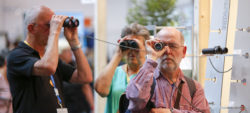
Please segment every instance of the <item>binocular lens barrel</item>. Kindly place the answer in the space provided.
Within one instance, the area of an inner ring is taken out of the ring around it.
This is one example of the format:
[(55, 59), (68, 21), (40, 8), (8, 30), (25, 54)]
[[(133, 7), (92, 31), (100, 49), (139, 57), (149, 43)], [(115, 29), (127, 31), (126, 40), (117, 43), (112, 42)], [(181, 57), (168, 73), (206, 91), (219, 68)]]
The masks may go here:
[(210, 48), (202, 49), (202, 54), (225, 54), (229, 51), (228, 50), (225, 46), (225, 48), (221, 48), (220, 46), (215, 46), (214, 48)]
[(126, 40), (120, 43), (120, 47), (122, 51), (129, 49), (128, 47), (129, 47), (133, 48), (138, 49), (139, 47), (136, 41), (132, 40)]
[(162, 50), (165, 45), (163, 44), (165, 43), (160, 42), (159, 43), (155, 43), (154, 47), (155, 49), (155, 50), (159, 51)]
[(77, 19), (72, 19), (69, 17), (67, 18), (66, 19), (63, 24), (63, 27), (78, 27), (79, 25), (79, 20)]
[(124, 41), (120, 43), (120, 47), (122, 51), (126, 50), (128, 48), (126, 48), (128, 45), (129, 44), (125, 41)]

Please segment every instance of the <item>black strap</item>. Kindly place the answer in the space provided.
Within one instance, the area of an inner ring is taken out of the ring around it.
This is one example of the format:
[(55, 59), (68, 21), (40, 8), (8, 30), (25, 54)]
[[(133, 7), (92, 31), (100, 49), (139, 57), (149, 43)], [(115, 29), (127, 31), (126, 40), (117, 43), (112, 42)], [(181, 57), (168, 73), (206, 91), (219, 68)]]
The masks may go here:
[(178, 87), (177, 91), (177, 95), (176, 100), (174, 106), (174, 108), (179, 109), (179, 106), (181, 94), (182, 90), (183, 82), (181, 82)]
[(126, 98), (126, 94), (124, 93), (123, 93), (120, 98), (119, 103), (119, 113), (125, 113), (128, 108), (129, 102), (130, 101)]
[(153, 108), (155, 108), (155, 105), (151, 100), (153, 96), (155, 89), (156, 84), (156, 80), (154, 76), (153, 79), (153, 83), (151, 87), (150, 94), (150, 98), (146, 106), (147, 109), (150, 110)]
[[(129, 112), (128, 109), (129, 104), (129, 100), (126, 98), (126, 94), (124, 93), (123, 93), (120, 98), (119, 103), (119, 111), (120, 113), (124, 113)], [(153, 102), (151, 102), (151, 100), (153, 96), (155, 89), (156, 84), (156, 80), (154, 76), (153, 79), (153, 84), (151, 86), (150, 94), (150, 98), (146, 106), (147, 109), (151, 110), (151, 108), (155, 108), (155, 106)]]
[[(191, 98), (193, 99), (194, 95), (196, 91), (196, 87), (194, 81), (191, 79), (185, 76), (184, 75), (185, 80), (186, 80), (188, 85)], [(180, 98), (181, 96), (183, 82), (182, 81), (179, 85), (177, 90), (179, 89), (179, 91), (177, 91), (177, 93), (176, 101), (174, 107), (174, 108), (179, 109)]]
[(184, 77), (187, 82), (189, 89), (191, 98), (193, 99), (194, 95), (196, 91), (196, 87), (194, 82), (191, 78), (184, 76)]

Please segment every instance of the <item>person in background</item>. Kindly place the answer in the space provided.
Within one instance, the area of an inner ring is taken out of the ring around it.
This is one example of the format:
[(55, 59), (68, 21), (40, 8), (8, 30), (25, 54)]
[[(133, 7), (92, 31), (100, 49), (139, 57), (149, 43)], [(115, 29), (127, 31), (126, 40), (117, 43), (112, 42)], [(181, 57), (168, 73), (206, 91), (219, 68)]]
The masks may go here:
[(7, 76), (10, 86), (11, 92), (13, 99), (13, 109), (14, 113), (52, 113), (67, 112), (67, 108), (65, 107), (62, 88), (63, 86), (62, 82), (65, 81), (67, 82), (83, 84), (92, 82), (92, 72), (88, 64), (88, 62), (82, 50), (78, 35), (77, 27), (64, 27), (63, 32), (68, 42), (75, 57), (76, 61), (76, 68), (70, 65), (63, 62), (59, 59), (58, 44), (59, 35), (60, 35), (63, 24), (67, 16), (60, 15), (56, 15), (51, 9), (45, 6), (36, 6), (26, 11), (24, 22), (25, 22), (25, 26), (28, 32), (25, 41), (19, 43), (17, 47), (9, 53), (7, 60)]
[[(207, 101), (205, 97), (204, 91), (202, 87), (198, 82), (191, 79), (185, 77), (179, 66), (181, 61), (185, 57), (187, 48), (184, 44), (184, 38), (181, 32), (174, 28), (170, 27), (167, 27), (162, 29), (157, 33), (157, 37), (146, 42), (148, 57), (137, 76), (130, 82), (126, 90), (126, 95), (129, 100), (129, 105), (128, 109), (136, 113), (198, 113), (210, 113), (209, 106)], [(156, 81), (155, 87), (153, 90), (154, 92), (151, 99), (150, 91), (154, 80)], [(146, 104), (150, 101), (154, 103), (154, 107), (150, 109), (146, 108)], [(158, 50), (157, 51), (155, 47), (156, 43), (161, 43), (163, 49)], [(194, 94), (189, 93), (195, 88)], [(194, 87), (189, 87), (192, 85)]]
[[(63, 81), (64, 87), (63, 86), (64, 92), (64, 97), (66, 106), (68, 107), (69, 113), (93, 113), (94, 103), (93, 93), (90, 84), (75, 84), (64, 82)], [(61, 38), (60, 37), (58, 46), (59, 50), (59, 58), (66, 63), (71, 65), (74, 66), (75, 66), (76, 63), (73, 59), (73, 55), (70, 46), (65, 38)]]
[[(121, 37), (118, 41), (119, 44), (124, 41), (128, 40), (132, 40), (136, 42), (140, 48), (136, 49), (127, 49), (122, 51), (120, 47), (118, 47), (110, 62), (108, 64), (102, 71), (96, 80), (94, 85), (95, 89), (99, 95), (103, 97), (107, 97), (107, 102), (106, 106), (105, 113), (116, 113), (118, 112), (120, 96), (124, 93), (127, 86), (127, 85), (132, 78), (136, 76), (139, 70), (143, 64), (146, 58), (145, 59), (146, 54), (145, 41), (148, 40), (150, 35), (148, 30), (143, 26), (135, 23), (134, 23), (127, 26), (122, 30)], [(124, 56), (125, 60), (126, 58), (126, 64), (119, 66), (118, 65)]]
[(14, 112), (12, 110), (12, 100), (9, 88), (9, 86), (6, 75), (6, 64), (5, 55), (1, 54), (0, 55), (0, 113), (10, 113)]

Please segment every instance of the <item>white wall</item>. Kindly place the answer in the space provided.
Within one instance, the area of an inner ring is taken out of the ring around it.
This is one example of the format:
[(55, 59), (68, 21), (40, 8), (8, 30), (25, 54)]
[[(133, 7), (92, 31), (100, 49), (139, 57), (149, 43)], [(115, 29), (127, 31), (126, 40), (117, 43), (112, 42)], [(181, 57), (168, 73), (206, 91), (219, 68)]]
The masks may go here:
[(193, 23), (193, 16), (194, 18), (193, 9), (194, 4), (193, 0), (176, 0), (176, 7), (174, 11), (173, 10), (173, 14), (179, 15), (181, 17), (179, 21), (178, 26), (186, 26), (184, 25), (191, 26)]
[(84, 16), (88, 16), (93, 17), (94, 15), (94, 5), (92, 4), (86, 5), (82, 5), (80, 2), (80, 0), (1, 0), (2, 8), (1, 6), (3, 13), (1, 14), (0, 12), (1, 19), (3, 23), (1, 25), (3, 30), (7, 31), (11, 40), (12, 41), (13, 41), (19, 36), (23, 36), (24, 31), (23, 30), (23, 15), (24, 11), (34, 6), (39, 5), (43, 5), (47, 6), (53, 10), (56, 11), (63, 11), (78, 12), (82, 12)]
[[(122, 28), (126, 26), (127, 25), (126, 18), (129, 6), (128, 8), (128, 6), (129, 0), (107, 0), (107, 41), (114, 43), (117, 43), (117, 41), (120, 37), (121, 32)], [(111, 58), (116, 48), (116, 46), (108, 44), (108, 58)]]
[(3, 23), (3, 2), (4, 1), (0, 0), (0, 31), (3, 31), (3, 25), (2, 27)]

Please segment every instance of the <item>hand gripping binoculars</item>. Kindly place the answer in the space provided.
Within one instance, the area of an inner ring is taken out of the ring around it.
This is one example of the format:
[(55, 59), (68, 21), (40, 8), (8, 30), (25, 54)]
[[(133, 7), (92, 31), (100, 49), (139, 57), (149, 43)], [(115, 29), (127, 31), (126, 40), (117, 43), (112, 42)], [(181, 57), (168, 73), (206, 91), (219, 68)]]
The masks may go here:
[(131, 48), (138, 49), (139, 49), (139, 47), (136, 41), (132, 40), (125, 40), (121, 42), (120, 43), (120, 47), (122, 51), (124, 51)]
[(67, 17), (64, 22), (63, 25), (63, 27), (78, 27), (79, 25), (79, 20), (74, 18), (73, 19), (69, 17)]

